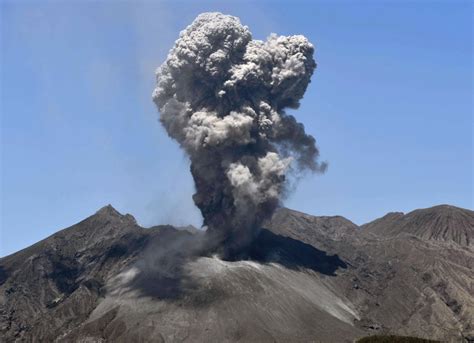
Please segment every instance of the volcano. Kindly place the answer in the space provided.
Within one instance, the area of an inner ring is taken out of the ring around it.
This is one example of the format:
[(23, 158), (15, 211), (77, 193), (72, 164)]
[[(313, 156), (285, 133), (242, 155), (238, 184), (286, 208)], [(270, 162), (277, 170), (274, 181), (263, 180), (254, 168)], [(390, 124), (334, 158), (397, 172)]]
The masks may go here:
[(316, 217), (281, 207), (263, 226), (244, 259), (225, 261), (216, 256), (200, 253), (199, 249), (204, 233), (191, 227), (177, 228), (165, 225), (142, 229), (130, 214), (122, 215), (109, 204), (90, 217), (23, 250), (0, 259), (0, 334), (4, 342), (34, 341), (49, 342), (301, 342), (351, 342), (356, 338), (377, 333), (401, 334), (455, 342), (474, 336), (474, 280), (473, 211), (444, 205), (405, 214), (392, 213), (360, 227), (340, 216)]

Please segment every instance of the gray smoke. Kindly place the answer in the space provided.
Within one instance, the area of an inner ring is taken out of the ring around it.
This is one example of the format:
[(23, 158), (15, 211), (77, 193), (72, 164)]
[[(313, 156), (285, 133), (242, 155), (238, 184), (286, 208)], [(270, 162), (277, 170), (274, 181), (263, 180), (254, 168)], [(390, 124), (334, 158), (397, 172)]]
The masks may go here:
[(200, 15), (183, 31), (168, 55), (167, 59), (157, 70), (157, 85), (153, 93), (153, 98), (161, 114), (160, 120), (170, 136), (177, 141), (190, 157), (192, 173), (196, 188), (193, 200), (202, 213), (209, 234), (217, 238), (227, 255), (235, 254), (251, 242), (263, 221), (271, 215), (282, 198), (288, 173), (306, 170), (323, 171), (326, 165), (317, 163), (319, 153), (313, 137), (305, 133), (304, 126), (293, 117), (285, 112), (285, 108), (298, 108), (316, 66), (313, 56), (314, 46), (303, 36), (278, 36), (273, 34), (265, 41), (253, 40), (248, 27), (241, 24), (238, 18), (220, 13), (205, 13)]

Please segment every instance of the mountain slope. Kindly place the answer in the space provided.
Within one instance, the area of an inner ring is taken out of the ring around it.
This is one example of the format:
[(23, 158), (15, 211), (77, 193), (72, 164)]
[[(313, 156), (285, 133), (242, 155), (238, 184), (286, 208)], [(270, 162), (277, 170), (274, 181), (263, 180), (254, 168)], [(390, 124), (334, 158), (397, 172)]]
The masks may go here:
[[(0, 268), (6, 273), (0, 288), (0, 332), (7, 342), (36, 340), (45, 341), (95, 341), (105, 338), (110, 342), (159, 341), (173, 341), (177, 340), (223, 342), (239, 339), (246, 341), (287, 341), (294, 337), (306, 341), (317, 337), (323, 340), (347, 341), (364, 333), (352, 323), (358, 316), (349, 301), (331, 291), (325, 281), (325, 275), (336, 274), (340, 261), (306, 244), (263, 230), (254, 250), (255, 261), (226, 262), (213, 257), (188, 258), (187, 251), (192, 251), (200, 240), (193, 238), (200, 234), (165, 226), (144, 229), (138, 226), (131, 215), (122, 215), (109, 206), (83, 221), (15, 254), (0, 259)], [(324, 267), (312, 263), (315, 256), (327, 262)]]
[(405, 215), (402, 213), (391, 213), (383, 217), (362, 226), (362, 230), (384, 237), (392, 237), (404, 234), (413, 235), (426, 240), (434, 240), (448, 242), (453, 242), (459, 245), (465, 246), (474, 245), (474, 211), (469, 210), (447, 205), (441, 205), (430, 208), (416, 210)]
[[(457, 341), (463, 336), (474, 334), (474, 273), (474, 248), (454, 243), (450, 244), (440, 241), (402, 234), (388, 237), (367, 233), (363, 230), (340, 229), (345, 233), (334, 238), (324, 225), (316, 225), (322, 220), (327, 222), (328, 217), (313, 217), (293, 211), (283, 210), (284, 215), (276, 213), (274, 217), (275, 223), (268, 224), (281, 232), (332, 254), (337, 254), (346, 264), (347, 268), (341, 269), (336, 277), (330, 279), (332, 289), (338, 294), (342, 294), (355, 306), (361, 318), (357, 325), (371, 332), (387, 332), (406, 335), (415, 335), (427, 338)], [(282, 226), (279, 217), (285, 218)], [(399, 217), (396, 213), (387, 217)], [(292, 216), (302, 217), (297, 221)]]
[(155, 232), (151, 231), (144, 236), (145, 230), (139, 227), (131, 215), (122, 215), (110, 206), (106, 206), (89, 218), (67, 229), (61, 231), (21, 251), (0, 259), (0, 268), (3, 272), (4, 276), (0, 283), (0, 333), (7, 341), (36, 339), (50, 342), (68, 327), (73, 327), (86, 319), (103, 293), (103, 286), (108, 277), (121, 270), (127, 259), (137, 255), (139, 249)]
[[(473, 287), (474, 251), (471, 246), (454, 240), (449, 244), (429, 236), (406, 234), (393, 224), (399, 222), (411, 228), (403, 218), (407, 217), (420, 224), (419, 218), (429, 218), (421, 222), (425, 226), (446, 224), (448, 233), (457, 221), (431, 218), (446, 218), (445, 207), (433, 208), (430, 216), (414, 211), (415, 215), (392, 214), (364, 226), (362, 230), (344, 217), (317, 217), (282, 208), (267, 222), (249, 251), (249, 260), (231, 262), (198, 253), (204, 233), (199, 230), (177, 229), (170, 226), (158, 226), (148, 229), (141, 228), (131, 215), (122, 215), (108, 205), (87, 219), (15, 254), (0, 259), (0, 334), (6, 342), (24, 341), (93, 342), (165, 342), (298, 341), (349, 342), (358, 337), (373, 333), (389, 333), (411, 335), (456, 342), (463, 337), (474, 333), (474, 308)], [(385, 236), (381, 234), (385, 230), (398, 233)]]

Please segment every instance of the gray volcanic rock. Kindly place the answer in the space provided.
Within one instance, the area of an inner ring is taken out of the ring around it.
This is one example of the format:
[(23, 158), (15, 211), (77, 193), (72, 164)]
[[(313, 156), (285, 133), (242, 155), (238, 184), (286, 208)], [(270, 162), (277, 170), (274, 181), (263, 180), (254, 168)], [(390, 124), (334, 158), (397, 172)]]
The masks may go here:
[[(267, 225), (276, 228), (280, 233), (288, 235), (332, 254), (337, 254), (348, 267), (339, 271), (337, 277), (329, 279), (333, 291), (346, 297), (357, 310), (361, 320), (355, 324), (369, 332), (379, 332), (407, 335), (411, 335), (456, 342), (474, 332), (474, 272), (474, 248), (452, 241), (448, 244), (442, 241), (405, 234), (389, 236), (367, 232), (367, 225), (360, 229), (351, 229), (350, 222), (339, 217), (314, 217), (283, 209), (273, 217), (274, 221)], [(331, 219), (344, 224), (340, 230), (345, 233), (335, 237), (327, 227), (327, 222)], [(459, 226), (449, 226), (458, 222), (451, 219), (444, 226), (438, 221), (433, 221), (431, 225), (437, 225), (434, 230), (448, 232)], [(403, 221), (405, 227), (414, 227), (425, 210), (411, 212), (417, 216), (407, 216), (414, 221)], [(430, 215), (436, 218), (445, 216), (446, 205), (430, 209)], [(388, 214), (383, 219), (388, 225), (403, 214)], [(379, 221), (374, 221), (382, 231), (385, 225)], [(467, 224), (465, 229), (472, 231), (474, 227)], [(468, 210), (456, 209), (464, 213), (473, 213)], [(430, 223), (424, 222), (425, 228), (429, 227)]]
[(414, 235), (426, 240), (433, 240), (451, 242), (464, 246), (474, 245), (474, 211), (469, 210), (447, 205), (441, 205), (430, 208), (416, 210), (405, 215), (402, 213), (390, 213), (383, 217), (362, 226), (365, 231), (385, 237), (392, 237), (405, 234)]
[(99, 210), (96, 214), (69, 228), (61, 231), (21, 251), (0, 259), (0, 269), (4, 275), (0, 283), (0, 335), (7, 341), (53, 341), (67, 330), (78, 325), (87, 319), (90, 313), (104, 294), (104, 284), (108, 278), (118, 272), (139, 253), (141, 248), (153, 235), (158, 234), (158, 229), (148, 232), (138, 226), (132, 215), (122, 215), (109, 205)]
[[(200, 243), (195, 237), (203, 233), (162, 226), (145, 229), (138, 226), (132, 216), (119, 214), (110, 205), (83, 221), (15, 254), (0, 259), (2, 282), (0, 286), (0, 333), (6, 342), (27, 341), (96, 342), (100, 341), (121, 342), (192, 341), (221, 342), (238, 340), (247, 341), (286, 341), (294, 339), (306, 341), (315, 338), (327, 340), (347, 341), (364, 333), (352, 323), (358, 316), (347, 300), (332, 292), (325, 281), (326, 275), (334, 275), (343, 262), (301, 242), (264, 230), (254, 249), (252, 261), (226, 262), (212, 256), (189, 257), (187, 253)], [(327, 265), (321, 266), (314, 263), (314, 256), (326, 260)]]
[(315, 237), (316, 240), (320, 240), (324, 237), (330, 238), (332, 240), (339, 240), (348, 235), (351, 236), (357, 233), (358, 226), (342, 216), (313, 216), (303, 213), (285, 208), (280, 208), (274, 215), (270, 223), (273, 231), (284, 234), (290, 233), (301, 238), (313, 235), (320, 237)]
[[(408, 216), (417, 223), (420, 215), (391, 214), (361, 229), (343, 217), (316, 217), (283, 208), (277, 211), (271, 220), (267, 222), (249, 251), (247, 259), (233, 262), (199, 253), (204, 235), (201, 230), (178, 230), (170, 226), (158, 226), (148, 229), (141, 228), (131, 215), (122, 215), (107, 205), (91, 217), (24, 250), (0, 259), (0, 335), (5, 342), (33, 341), (54, 342), (234, 342), (300, 341), (350, 342), (358, 337), (373, 333), (406, 334), (455, 342), (474, 333), (474, 313), (473, 284), (474, 252), (471, 246), (454, 240), (447, 244), (443, 241), (405, 234), (382, 236), (382, 229)], [(445, 225), (444, 232), (449, 232), (456, 221), (435, 220), (437, 233)], [(431, 209), (435, 218), (446, 217), (443, 207)], [(413, 227), (414, 223), (404, 222), (404, 227)], [(371, 233), (378, 226), (377, 234)]]

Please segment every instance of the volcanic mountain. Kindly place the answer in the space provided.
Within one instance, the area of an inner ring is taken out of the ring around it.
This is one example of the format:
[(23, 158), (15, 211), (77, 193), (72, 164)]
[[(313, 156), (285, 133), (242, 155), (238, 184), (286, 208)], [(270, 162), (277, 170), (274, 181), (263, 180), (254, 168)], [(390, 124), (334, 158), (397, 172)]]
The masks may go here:
[(426, 209), (416, 210), (405, 215), (399, 212), (390, 213), (381, 218), (362, 226), (363, 229), (377, 235), (384, 237), (393, 237), (403, 235), (413, 235), (426, 240), (434, 240), (454, 243), (463, 246), (470, 246), (474, 245), (474, 211), (467, 210), (447, 205), (441, 205)]
[(88, 218), (25, 249), (0, 259), (0, 334), (4, 342), (34, 341), (49, 342), (250, 342), (309, 342), (350, 342), (359, 337), (375, 333), (404, 334), (455, 342), (474, 336), (474, 250), (473, 243), (474, 228), (472, 211), (444, 205), (405, 214), (392, 213), (360, 227), (342, 217), (317, 217), (284, 208), (279, 209), (260, 232), (244, 261), (224, 261), (215, 256), (198, 253), (204, 232), (192, 228), (180, 229), (164, 225), (146, 229), (139, 226), (131, 214), (122, 215), (109, 205)]

